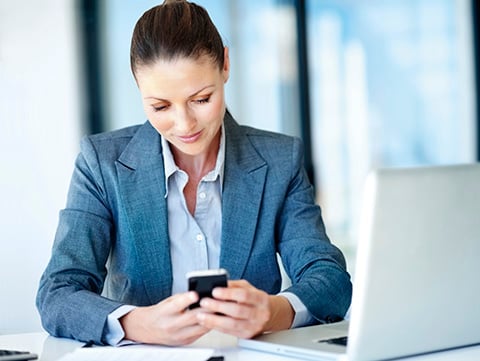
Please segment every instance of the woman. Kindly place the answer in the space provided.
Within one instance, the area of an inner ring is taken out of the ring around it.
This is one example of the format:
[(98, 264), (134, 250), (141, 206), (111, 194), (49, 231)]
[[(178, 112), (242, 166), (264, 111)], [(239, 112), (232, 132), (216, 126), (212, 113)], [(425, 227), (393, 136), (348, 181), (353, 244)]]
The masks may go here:
[[(298, 139), (238, 125), (226, 109), (224, 91), (230, 69), (229, 54), (206, 11), (192, 2), (168, 1), (148, 11), (137, 22), (131, 43), (131, 67), (141, 95), (148, 120), (145, 124), (83, 138), (72, 179), (66, 208), (61, 213), (51, 259), (40, 282), (37, 303), (45, 329), (53, 335), (106, 344), (130, 341), (170, 345), (179, 345), (191, 343), (212, 329), (247, 338), (266, 331), (273, 331), (320, 322), (330, 322), (343, 317), (350, 303), (351, 285), (342, 253), (329, 242), (302, 163), (301, 143)], [(212, 298), (202, 298), (199, 308), (189, 310), (188, 306), (198, 301), (197, 292), (187, 292), (185, 272), (220, 267), (227, 269), (231, 279), (226, 288), (215, 288)], [(281, 277), (276, 257), (278, 252), (293, 285), (280, 293)]]

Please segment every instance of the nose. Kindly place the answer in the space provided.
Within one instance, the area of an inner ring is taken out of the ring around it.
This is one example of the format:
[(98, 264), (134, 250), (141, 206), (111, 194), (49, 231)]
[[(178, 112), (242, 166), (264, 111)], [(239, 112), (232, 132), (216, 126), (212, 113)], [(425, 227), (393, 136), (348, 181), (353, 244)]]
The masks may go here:
[(178, 107), (176, 111), (175, 118), (175, 126), (179, 133), (186, 135), (190, 133), (191, 131), (195, 129), (196, 125), (196, 119), (194, 115), (191, 110), (187, 107)]

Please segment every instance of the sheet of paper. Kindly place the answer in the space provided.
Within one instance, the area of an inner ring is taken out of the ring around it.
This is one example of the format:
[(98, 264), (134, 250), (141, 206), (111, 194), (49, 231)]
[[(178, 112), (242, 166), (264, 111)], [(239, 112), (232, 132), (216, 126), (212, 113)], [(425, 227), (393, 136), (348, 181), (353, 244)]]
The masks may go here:
[(205, 361), (214, 354), (214, 350), (206, 348), (172, 347), (168, 347), (145, 345), (131, 345), (133, 346), (115, 347), (102, 347), (80, 348), (62, 357), (59, 361), (144, 361), (148, 360), (163, 361)]

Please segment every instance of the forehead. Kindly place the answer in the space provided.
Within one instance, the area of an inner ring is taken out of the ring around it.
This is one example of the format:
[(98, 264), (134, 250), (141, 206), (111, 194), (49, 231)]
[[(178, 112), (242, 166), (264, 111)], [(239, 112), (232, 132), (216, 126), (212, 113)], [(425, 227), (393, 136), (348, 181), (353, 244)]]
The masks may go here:
[(153, 97), (166, 98), (181, 95), (188, 95), (194, 93), (203, 87), (216, 84), (221, 80), (221, 72), (217, 64), (212, 61), (209, 57), (203, 56), (197, 59), (187, 58), (180, 58), (169, 60), (160, 59), (151, 64), (138, 67), (135, 73), (138, 86), (143, 97)]

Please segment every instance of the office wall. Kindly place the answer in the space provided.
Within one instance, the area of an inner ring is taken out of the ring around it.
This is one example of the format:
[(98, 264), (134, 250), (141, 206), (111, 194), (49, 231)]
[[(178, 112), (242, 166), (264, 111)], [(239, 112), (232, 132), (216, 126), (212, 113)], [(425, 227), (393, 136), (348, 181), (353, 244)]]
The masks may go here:
[(58, 218), (58, 210), (63, 207), (74, 160), (77, 152), (81, 127), (82, 113), (75, 13), (74, 1), (56, 0), (18, 0), (14, 1), (0, 1), (0, 246), (0, 333), (7, 333), (35, 331), (41, 328), (34, 302), (38, 280), (48, 260)]

